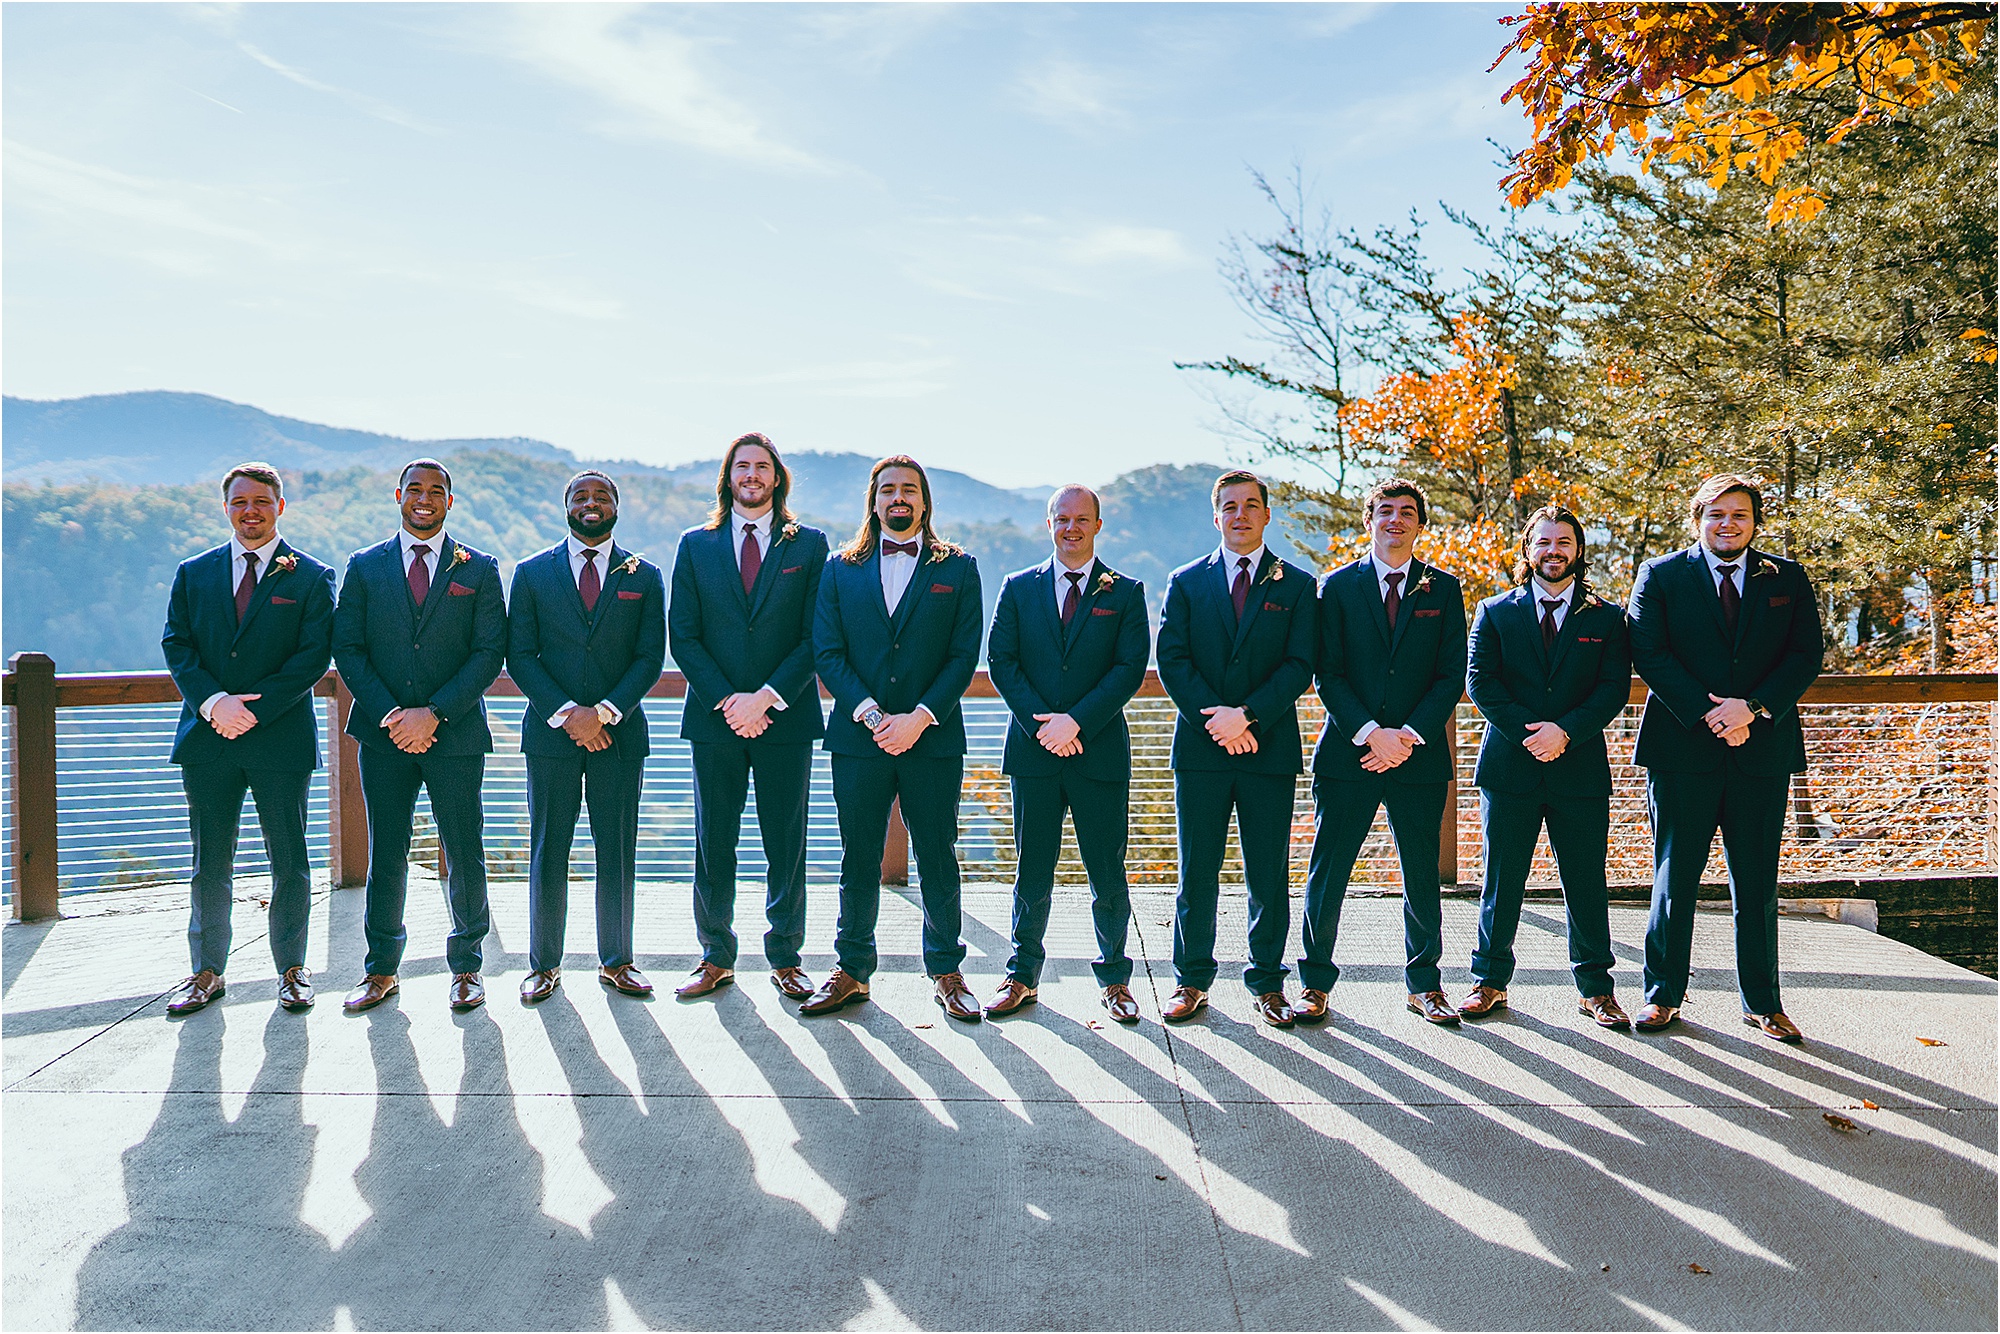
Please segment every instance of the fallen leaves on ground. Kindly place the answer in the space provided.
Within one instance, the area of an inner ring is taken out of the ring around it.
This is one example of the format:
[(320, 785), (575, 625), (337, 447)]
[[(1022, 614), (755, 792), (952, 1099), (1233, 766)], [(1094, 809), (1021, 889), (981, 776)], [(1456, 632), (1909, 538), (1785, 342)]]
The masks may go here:
[(1935, 1047), (1948, 1045), (1945, 1041), (1924, 1036), (1919, 1035), (1916, 1039), (1922, 1045)]
[(1870, 1110), (1879, 1110), (1879, 1106), (1870, 1100), (1863, 1098), (1860, 1104), (1862, 1108)]
[(1834, 1130), (1853, 1133), (1857, 1128), (1856, 1124), (1852, 1119), (1833, 1112), (1822, 1112), (1823, 1118)]
[(934, 1025), (930, 1023), (920, 1023), (913, 1026), (918, 1029), (930, 1029), (934, 1027)]
[(1712, 1272), (1698, 1263), (1691, 1262), (1685, 1267), (1691, 1272), (1697, 1274), (1708, 1274)]

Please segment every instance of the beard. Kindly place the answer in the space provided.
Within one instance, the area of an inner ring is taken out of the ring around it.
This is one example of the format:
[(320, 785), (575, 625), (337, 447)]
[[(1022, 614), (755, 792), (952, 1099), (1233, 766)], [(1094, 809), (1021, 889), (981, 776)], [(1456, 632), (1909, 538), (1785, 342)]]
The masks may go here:
[(1556, 558), (1547, 557), (1535, 565), (1535, 574), (1546, 584), (1556, 584), (1569, 577), (1575, 571), (1576, 563), (1573, 559), (1564, 558), (1559, 566), (1552, 571), (1549, 567)]
[(614, 530), (617, 520), (615, 513), (607, 515), (594, 523), (587, 523), (574, 516), (569, 517), (568, 523), (570, 530), (587, 543), (594, 544)]
[(886, 514), (882, 516), (882, 523), (885, 528), (900, 535), (908, 533), (917, 527), (917, 517), (914, 511), (902, 515)]

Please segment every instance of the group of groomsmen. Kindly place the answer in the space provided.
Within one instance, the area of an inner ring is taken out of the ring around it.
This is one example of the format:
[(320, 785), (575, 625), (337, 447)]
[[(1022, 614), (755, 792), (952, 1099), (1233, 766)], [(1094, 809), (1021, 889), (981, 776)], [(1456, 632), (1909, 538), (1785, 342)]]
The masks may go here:
[[(351, 557), (336, 596), (332, 570), (278, 536), (284, 484), (268, 464), (240, 464), (221, 481), (232, 540), (178, 567), (162, 645), (184, 703), (173, 752), (188, 798), (193, 847), (189, 977), (168, 1006), (181, 1015), (224, 995), (235, 841), (245, 792), (253, 796), (271, 862), (270, 937), (283, 1007), (309, 1008), (306, 791), (319, 754), (311, 691), (332, 659), (350, 690), (369, 834), (364, 976), (343, 1006), (361, 1012), (397, 993), (414, 802), (428, 789), (446, 863), (452, 1007), (479, 1006), (488, 908), (480, 787), (492, 741), (482, 697), (504, 666), (528, 700), (521, 725), (530, 817), (528, 1004), (549, 998), (562, 983), (570, 846), (586, 806), (594, 845), (599, 981), (628, 996), (653, 992), (633, 960), (635, 858), (648, 725), (643, 705), (669, 650), (687, 680), (681, 732), (692, 752), (696, 833), (692, 910), (702, 958), (675, 993), (693, 1000), (735, 980), (737, 836), (752, 785), (768, 869), (763, 951), (773, 985), (812, 1016), (866, 1000), (876, 967), (882, 845), (898, 801), (917, 865), (924, 965), (945, 1014), (969, 1023), (1035, 1002), (1066, 812), (1089, 880), (1102, 1004), (1114, 1021), (1138, 1022), (1127, 944), (1130, 748), (1124, 713), (1153, 657), (1178, 714), (1172, 748), (1180, 873), (1167, 1023), (1195, 1018), (1214, 984), (1219, 881), (1233, 811), (1249, 900), (1246, 984), (1261, 1021), (1282, 1028), (1328, 1016), (1341, 911), (1353, 864), (1384, 807), (1402, 866), (1407, 1008), (1438, 1025), (1503, 1008), (1535, 842), (1545, 827), (1560, 869), (1579, 1012), (1603, 1027), (1658, 1031), (1675, 1022), (1686, 994), (1698, 883), (1719, 830), (1728, 864), (1743, 1020), (1782, 1041), (1801, 1037), (1779, 1002), (1776, 885), (1791, 776), (1807, 767), (1797, 704), (1822, 665), (1818, 603), (1802, 566), (1752, 545), (1764, 516), (1758, 487), (1736, 474), (1709, 478), (1689, 500), (1694, 544), (1642, 566), (1627, 610), (1590, 588), (1584, 522), (1555, 505), (1528, 516), (1510, 591), (1479, 603), (1469, 635), (1460, 580), (1413, 555), (1429, 513), (1419, 485), (1391, 478), (1363, 498), (1369, 553), (1318, 578), (1268, 548), (1269, 490), (1253, 473), (1225, 472), (1211, 490), (1217, 549), (1171, 574), (1156, 640), (1142, 584), (1098, 559), (1099, 497), (1073, 484), (1048, 500), (1049, 560), (1007, 577), (986, 631), (977, 561), (936, 533), (927, 473), (905, 455), (872, 467), (861, 528), (839, 549), (790, 510), (790, 474), (767, 436), (740, 436), (722, 460), (711, 519), (681, 536), (669, 592), (659, 566), (617, 544), (618, 486), (603, 472), (581, 471), (566, 486), (567, 537), (517, 565), (504, 602), (498, 562), (448, 534), (452, 479), (442, 462), (419, 458), (399, 475), (400, 531)], [(983, 1006), (964, 980), (957, 836), (966, 741), (961, 705), (985, 635), (990, 677), (1012, 713), (1004, 744), (1018, 854), (1010, 958)], [(1626, 704), (1634, 668), (1650, 688), (1634, 759), (1646, 769), (1656, 862), (1641, 1008), (1629, 1019), (1614, 996), (1606, 880), (1611, 780), (1604, 731)], [(1488, 722), (1478, 759), (1485, 871), (1470, 991), (1456, 1005), (1443, 993), (1438, 852), (1452, 763), (1447, 731), (1463, 690)], [(816, 985), (804, 970), (808, 790), (814, 743), (829, 751), (842, 848), (834, 970)], [(1296, 701), (1316, 683), (1327, 717), (1311, 755), (1314, 816), (1296, 1000), (1286, 994), (1293, 800), (1305, 759)]]

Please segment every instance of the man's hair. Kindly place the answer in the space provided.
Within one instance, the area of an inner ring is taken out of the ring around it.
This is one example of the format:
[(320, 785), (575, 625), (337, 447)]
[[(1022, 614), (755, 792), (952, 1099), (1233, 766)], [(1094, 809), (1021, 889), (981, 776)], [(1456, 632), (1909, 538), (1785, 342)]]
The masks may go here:
[(413, 470), (421, 468), (437, 471), (443, 476), (448, 494), (452, 494), (452, 480), (448, 468), (441, 462), (435, 459), (426, 457), (412, 460), (405, 464), (399, 476), (398, 490), (407, 483), (408, 474)]
[(1578, 516), (1565, 507), (1551, 504), (1542, 507), (1529, 514), (1522, 529), (1517, 546), (1517, 555), (1512, 567), (1512, 577), (1517, 585), (1526, 585), (1535, 572), (1534, 563), (1528, 552), (1529, 544), (1538, 525), (1544, 522), (1567, 524), (1575, 534), (1577, 553), (1570, 570), (1581, 584), (1589, 568), (1586, 554), (1586, 541), (1584, 528)]
[(616, 481), (606, 473), (593, 469), (584, 469), (572, 476), (566, 484), (564, 490), (565, 504), (578, 483), (586, 479), (593, 478), (603, 481), (609, 487), (615, 503), (620, 499)]
[(1361, 508), (1364, 524), (1372, 519), (1377, 505), (1384, 499), (1406, 497), (1415, 501), (1420, 525), (1428, 522), (1428, 511), (1427, 498), (1421, 486), (1412, 480), (1400, 477), (1391, 477), (1375, 484), (1363, 497)]
[(1218, 477), (1211, 488), (1211, 511), (1216, 510), (1219, 506), (1222, 493), (1226, 488), (1241, 484), (1254, 484), (1258, 489), (1261, 504), (1268, 510), (1269, 506), (1268, 488), (1264, 481), (1254, 473), (1243, 470), (1231, 470)]
[(919, 479), (924, 510), (920, 524), (921, 538), (926, 542), (955, 551), (960, 549), (938, 538), (933, 527), (932, 496), (927, 474), (918, 462), (907, 455), (895, 455), (881, 459), (871, 468), (865, 497), (866, 511), (865, 517), (855, 536), (840, 550), (841, 557), (849, 564), (864, 564), (881, 538), (881, 521), (875, 509), (875, 498), (879, 476), (890, 468), (902, 468), (914, 471)]
[(222, 496), (227, 502), (232, 484), (238, 477), (245, 477), (264, 484), (271, 488), (277, 499), (283, 500), (283, 486), (281, 476), (273, 465), (260, 461), (246, 461), (234, 466), (223, 476), (220, 486)]
[(728, 520), (733, 508), (733, 490), (730, 479), (737, 452), (745, 446), (756, 446), (763, 449), (770, 458), (776, 477), (772, 492), (772, 508), (776, 528), (781, 529), (796, 519), (788, 506), (791, 477), (772, 441), (761, 432), (750, 432), (740, 436), (733, 441), (721, 462), (716, 485), (716, 501), (711, 510), (706, 527), (712, 530), (721, 528)]
[(1101, 499), (1093, 489), (1080, 483), (1063, 484), (1052, 492), (1047, 503), (1046, 511), (1049, 516), (1053, 516), (1058, 500), (1065, 494), (1073, 491), (1080, 492), (1090, 497), (1093, 507), (1093, 517), (1101, 520)]
[(1750, 499), (1754, 524), (1761, 526), (1763, 519), (1763, 501), (1757, 484), (1749, 478), (1739, 474), (1725, 473), (1709, 477), (1694, 492), (1690, 501), (1690, 526), (1698, 537), (1702, 513), (1708, 506), (1730, 492), (1739, 491), (1745, 493)]

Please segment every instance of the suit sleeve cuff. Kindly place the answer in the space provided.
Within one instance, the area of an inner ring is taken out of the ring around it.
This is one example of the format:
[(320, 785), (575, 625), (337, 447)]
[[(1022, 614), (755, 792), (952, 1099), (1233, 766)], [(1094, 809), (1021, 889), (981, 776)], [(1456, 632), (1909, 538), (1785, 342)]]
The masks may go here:
[(602, 723), (607, 726), (615, 726), (622, 722), (624, 716), (621, 710), (614, 704), (607, 700), (600, 702), (594, 707)]
[(1352, 743), (1358, 746), (1367, 744), (1368, 739), (1380, 726), (1372, 720), (1363, 725), (1353, 736)]
[(566, 716), (570, 710), (578, 707), (574, 701), (566, 701), (548, 718), (548, 725), (552, 728), (559, 729), (563, 727)]
[(1417, 729), (1407, 724), (1398, 730), (1416, 745), (1426, 744), (1425, 739)]
[(384, 728), (388, 727), (396, 711), (393, 709), (383, 716), (378, 725)]
[(775, 685), (768, 683), (761, 689), (769, 696), (768, 709), (781, 712), (787, 710), (789, 706)]
[(925, 716), (929, 718), (932, 725), (937, 725), (938, 721), (937, 717), (927, 705), (920, 703), (916, 706), (916, 711), (921, 711)]
[(218, 691), (203, 701), (198, 708), (198, 714), (203, 721), (210, 721), (213, 707), (222, 699), (227, 697), (227, 692)]
[(860, 722), (864, 715), (878, 706), (876, 700), (871, 696), (863, 700), (852, 712), (851, 717), (854, 722)]

